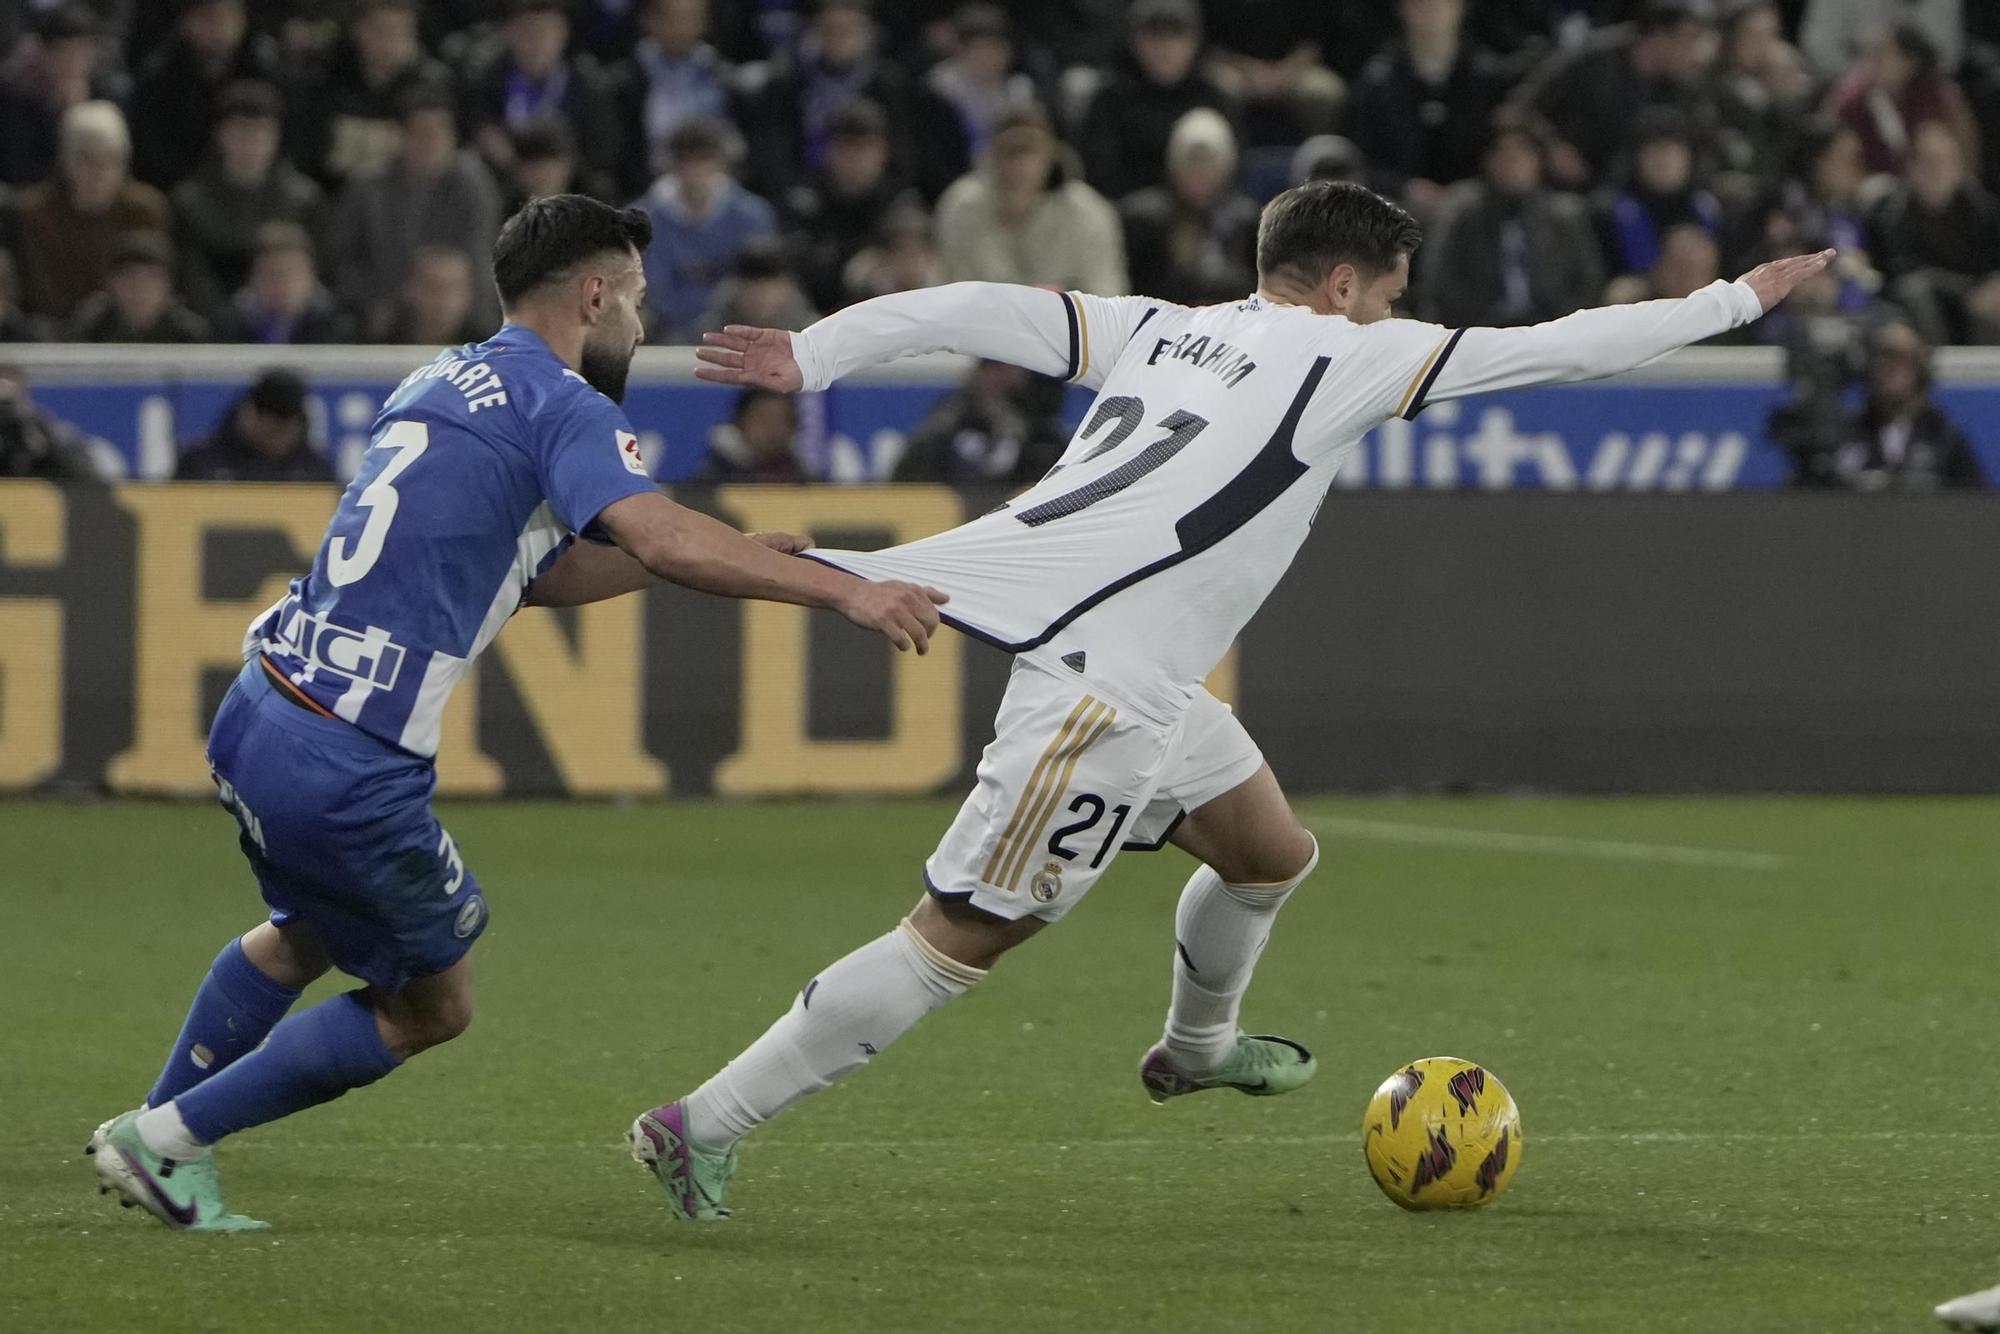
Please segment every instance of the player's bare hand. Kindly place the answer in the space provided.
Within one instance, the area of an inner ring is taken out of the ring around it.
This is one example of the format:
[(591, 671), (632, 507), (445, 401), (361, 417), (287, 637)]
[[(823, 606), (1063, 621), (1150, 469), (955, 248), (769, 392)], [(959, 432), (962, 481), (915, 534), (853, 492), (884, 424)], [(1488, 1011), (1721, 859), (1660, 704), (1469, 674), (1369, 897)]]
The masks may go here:
[(947, 594), (934, 588), (901, 582), (861, 583), (852, 588), (838, 610), (855, 624), (881, 633), (900, 651), (914, 647), (920, 655), (927, 653), (930, 636), (939, 626), (938, 607), (949, 601)]
[(810, 537), (782, 532), (758, 532), (747, 535), (753, 540), (775, 551), (788, 555), (798, 555), (812, 548), (815, 544)]
[(1740, 278), (1755, 291), (1766, 313), (1772, 310), (1803, 282), (1826, 269), (1836, 256), (1836, 250), (1829, 248), (1813, 254), (1785, 258), (1764, 263)]
[(717, 384), (765, 389), (786, 393), (798, 392), (803, 386), (803, 374), (793, 354), (789, 331), (731, 324), (720, 331), (705, 333), (696, 354), (700, 363), (695, 372), (697, 379)]

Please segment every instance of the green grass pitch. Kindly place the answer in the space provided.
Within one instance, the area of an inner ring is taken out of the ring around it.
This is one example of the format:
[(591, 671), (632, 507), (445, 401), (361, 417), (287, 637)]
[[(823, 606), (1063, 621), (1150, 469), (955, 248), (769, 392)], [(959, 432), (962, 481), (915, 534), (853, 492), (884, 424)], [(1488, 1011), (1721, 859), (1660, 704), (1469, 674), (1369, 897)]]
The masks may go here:
[[(1219, 1093), (1151, 1107), (1133, 1072), (1162, 1015), (1182, 854), (1124, 857), (1087, 903), (854, 1079), (771, 1126), (746, 1147), (730, 1224), (677, 1226), (620, 1143), (633, 1114), (694, 1084), (756, 1035), (820, 965), (890, 926), (915, 898), (918, 863), (948, 818), (946, 803), (612, 806), (469, 804), (444, 812), (492, 902), (472, 1032), (374, 1088), (231, 1142), (221, 1156), (229, 1201), (276, 1226), (263, 1236), (180, 1237), (97, 1196), (81, 1148), (94, 1123), (140, 1099), (212, 952), (258, 914), (227, 816), (208, 806), (0, 804), (0, 1331), (635, 1330), (1886, 1331), (1931, 1329), (1930, 1303), (2000, 1278), (2000, 1064), (1995, 1025), (2000, 801), (1531, 801), (1308, 801), (1327, 853), (1320, 873), (1286, 908), (1245, 1017), (1315, 1048), (1322, 1073), (1303, 1093), (1266, 1101)], [(1435, 1053), (1485, 1061), (1520, 1100), (1526, 1156), (1510, 1194), (1478, 1214), (1406, 1215), (1380, 1197), (1361, 1164), (1357, 1123), (1371, 1089), (1403, 1060)]]

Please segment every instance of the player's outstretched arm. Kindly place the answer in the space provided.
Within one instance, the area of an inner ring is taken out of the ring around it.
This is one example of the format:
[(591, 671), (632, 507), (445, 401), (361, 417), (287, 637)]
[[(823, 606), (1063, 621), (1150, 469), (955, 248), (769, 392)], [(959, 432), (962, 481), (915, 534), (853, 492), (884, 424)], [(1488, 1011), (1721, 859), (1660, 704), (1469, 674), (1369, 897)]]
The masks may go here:
[(704, 335), (696, 376), (713, 383), (789, 392), (819, 390), (853, 372), (910, 355), (928, 352), (951, 352), (1010, 363), (1047, 375), (1081, 380), (1088, 370), (1093, 316), (1101, 353), (1123, 343), (1125, 318), (1117, 303), (1013, 284), (963, 282), (876, 298), (850, 306), (798, 333), (737, 325)]
[(1596, 379), (1634, 369), (1679, 349), (1756, 320), (1786, 298), (1800, 284), (1827, 267), (1836, 252), (1829, 250), (1765, 263), (1733, 283), (1719, 281), (1683, 299), (1665, 299), (1587, 310), (1528, 328), (1470, 328), (1450, 337), (1435, 356), (1438, 364), (1420, 400), (1426, 403), (1473, 394), (1542, 384)]
[(620, 499), (604, 509), (598, 521), (622, 550), (654, 577), (715, 595), (789, 603), (835, 610), (856, 624), (883, 634), (897, 648), (927, 652), (930, 634), (940, 624), (937, 608), (949, 599), (939, 590), (902, 582), (868, 582), (808, 560), (802, 560), (749, 537), (715, 519), (678, 505), (658, 492), (645, 492)]
[[(593, 603), (654, 586), (662, 580), (621, 547), (588, 541), (573, 542), (554, 563), (531, 583), (523, 602), (525, 606), (560, 607)], [(749, 533), (751, 540), (788, 556), (802, 552), (813, 546), (810, 539), (787, 533)]]

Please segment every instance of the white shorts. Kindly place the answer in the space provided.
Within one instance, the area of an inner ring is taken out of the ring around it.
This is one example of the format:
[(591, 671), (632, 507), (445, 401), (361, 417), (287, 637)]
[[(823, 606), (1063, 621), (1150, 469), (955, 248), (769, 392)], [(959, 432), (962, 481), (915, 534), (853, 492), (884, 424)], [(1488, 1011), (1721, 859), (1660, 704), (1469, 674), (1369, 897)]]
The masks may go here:
[(977, 784), (925, 866), (927, 887), (937, 897), (965, 902), (1009, 921), (1032, 915), (1054, 921), (1079, 902), (1121, 849), (1153, 851), (1163, 847), (1185, 814), (1246, 782), (1264, 764), (1262, 754), (1229, 708), (1204, 691), (1172, 727), (1162, 728), (1092, 692), (1088, 683), (1017, 657), (996, 721), (996, 733), (977, 766)]

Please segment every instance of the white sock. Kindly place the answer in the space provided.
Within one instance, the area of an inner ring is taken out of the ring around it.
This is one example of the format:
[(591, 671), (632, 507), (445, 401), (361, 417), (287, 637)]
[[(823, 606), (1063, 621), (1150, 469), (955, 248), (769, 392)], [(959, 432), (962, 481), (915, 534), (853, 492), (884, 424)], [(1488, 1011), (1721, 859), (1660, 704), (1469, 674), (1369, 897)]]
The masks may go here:
[(195, 1138), (184, 1122), (175, 1102), (170, 1101), (161, 1107), (143, 1110), (136, 1123), (137, 1132), (148, 1149), (161, 1157), (181, 1161), (193, 1160), (206, 1152), (208, 1147)]
[(925, 941), (907, 917), (896, 929), (838, 960), (807, 985), (785, 1015), (726, 1067), (683, 1100), (690, 1139), (707, 1150), (720, 1151), (805, 1096), (828, 1087), (861, 1067), (928, 1013), (963, 993), (986, 973), (953, 960)]
[(1231, 885), (1205, 864), (1198, 868), (1186, 885), (1178, 905), (1172, 998), (1163, 1041), (1174, 1064), (1192, 1075), (1215, 1069), (1234, 1047), (1240, 1006), (1258, 958), (1268, 941), (1273, 921), (1286, 898), (1316, 867), (1319, 857), (1317, 843), (1305, 868), (1289, 881), (1272, 884)]

